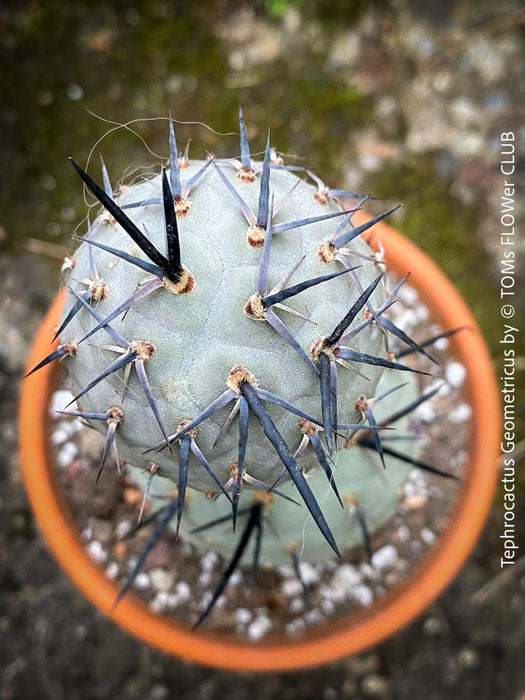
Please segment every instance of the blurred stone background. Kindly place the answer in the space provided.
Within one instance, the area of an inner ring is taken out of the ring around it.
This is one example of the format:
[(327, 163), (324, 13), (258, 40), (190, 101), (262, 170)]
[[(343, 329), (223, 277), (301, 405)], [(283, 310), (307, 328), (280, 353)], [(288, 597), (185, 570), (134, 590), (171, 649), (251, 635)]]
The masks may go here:
[[(205, 148), (219, 155), (237, 150), (237, 107), (242, 103), (253, 149), (262, 151), (268, 126), (277, 150), (313, 168), (329, 185), (364, 191), (404, 204), (393, 224), (420, 244), (452, 278), (473, 310), (490, 347), (496, 373), (501, 365), (499, 299), (500, 133), (512, 131), (516, 134), (518, 248), (523, 252), (525, 109), (525, 13), (519, 0), (492, 2), (401, 0), (292, 0), (189, 2), (161, 0), (63, 3), (21, 1), (0, 6), (0, 329), (0, 553), (0, 700), (143, 700), (228, 698), (352, 698), (525, 700), (524, 641), (525, 559), (501, 572), (502, 493), (498, 493), (489, 522), (472, 556), (450, 588), (416, 621), (393, 638), (362, 655), (308, 672), (258, 677), (219, 672), (172, 659), (133, 640), (93, 609), (60, 571), (41, 540), (26, 501), (18, 468), (15, 421), (19, 381), (32, 337), (56, 289), (62, 256), (73, 249), (70, 235), (86, 212), (82, 189), (66, 158), (71, 155), (84, 166), (94, 145), (104, 137), (93, 164), (98, 173), (98, 153), (102, 151), (113, 179), (167, 153), (165, 118), (201, 122), (229, 136), (220, 137), (202, 126), (177, 125), (179, 145), (192, 136), (194, 157), (201, 157)], [(520, 472), (517, 516), (523, 524), (525, 480)], [(517, 278), (515, 304), (524, 306), (523, 277)], [(131, 129), (110, 130), (129, 121)], [(517, 409), (523, 415), (523, 387)]]

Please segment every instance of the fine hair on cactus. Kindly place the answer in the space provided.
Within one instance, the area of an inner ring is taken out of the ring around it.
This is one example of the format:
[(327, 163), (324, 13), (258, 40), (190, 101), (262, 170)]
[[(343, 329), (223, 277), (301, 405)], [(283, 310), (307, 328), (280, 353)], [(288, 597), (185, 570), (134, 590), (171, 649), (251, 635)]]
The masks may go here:
[(89, 220), (66, 276), (67, 300), (56, 334), (60, 344), (31, 371), (58, 359), (66, 364), (74, 397), (63, 413), (81, 418), (104, 435), (105, 443), (94, 480), (108, 467), (127, 475), (144, 488), (137, 528), (153, 525), (151, 535), (123, 584), (116, 604), (131, 586), (151, 550), (168, 527), (200, 551), (212, 549), (226, 558), (223, 573), (193, 626), (207, 619), (241, 561), (249, 566), (252, 585), (260, 566), (292, 565), (304, 588), (298, 559), (315, 563), (341, 557), (344, 551), (358, 547), (372, 560), (374, 533), (394, 516), (400, 489), (414, 468), (452, 480), (458, 476), (424, 461), (411, 416), (442, 389), (439, 382), (422, 391), (419, 379), (434, 368), (433, 346), (460, 329), (446, 329), (417, 342), (390, 314), (408, 278), (391, 279), (382, 254), (368, 245), (376, 224), (398, 208), (387, 208), (364, 223), (354, 223), (355, 215), (373, 196), (329, 188), (309, 169), (282, 163), (267, 138), (262, 161), (252, 158), (243, 116), (239, 108), (240, 145), (233, 158), (190, 159), (188, 146), (179, 156), (173, 121), (169, 118), (169, 157), (159, 173), (115, 191), (103, 159), (100, 176), (89, 174), (72, 160), (73, 167), (102, 208)]

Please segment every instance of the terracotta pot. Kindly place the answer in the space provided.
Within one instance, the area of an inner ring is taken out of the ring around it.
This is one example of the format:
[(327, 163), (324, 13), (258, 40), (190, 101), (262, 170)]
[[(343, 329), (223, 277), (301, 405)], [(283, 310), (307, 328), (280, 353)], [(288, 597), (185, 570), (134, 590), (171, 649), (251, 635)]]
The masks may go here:
[[(37, 520), (48, 545), (72, 580), (97, 607), (120, 625), (144, 641), (172, 654), (197, 662), (226, 669), (276, 672), (321, 664), (365, 649), (391, 635), (419, 614), (453, 579), (469, 554), (480, 532), (490, 507), (496, 481), (500, 436), (500, 410), (498, 393), (489, 356), (473, 317), (447, 278), (418, 248), (382, 222), (372, 229), (384, 246), (389, 267), (400, 276), (411, 270), (410, 282), (430, 309), (432, 316), (445, 330), (468, 324), (470, 331), (456, 334), (451, 341), (451, 351), (467, 369), (464, 391), (473, 410), (468, 461), (457, 501), (446, 530), (406, 580), (370, 608), (351, 614), (309, 630), (306, 637), (296, 641), (275, 634), (262, 642), (252, 643), (204, 629), (193, 631), (186, 625), (168, 617), (155, 614), (130, 593), (112, 610), (119, 589), (89, 557), (60, 493), (49, 443), (49, 402), (56, 383), (57, 367), (55, 362), (23, 381), (20, 411), (20, 452), (26, 488)], [(51, 330), (59, 318), (65, 297), (62, 293), (54, 301), (35, 339), (28, 362), (29, 369), (50, 351)]]

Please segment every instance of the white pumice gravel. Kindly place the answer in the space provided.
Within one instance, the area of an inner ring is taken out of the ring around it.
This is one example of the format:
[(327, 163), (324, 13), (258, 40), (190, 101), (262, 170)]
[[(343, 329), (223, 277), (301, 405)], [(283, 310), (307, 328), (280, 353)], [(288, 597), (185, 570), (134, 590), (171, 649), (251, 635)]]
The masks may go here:
[(259, 640), (263, 638), (272, 628), (272, 623), (271, 619), (264, 614), (259, 614), (256, 619), (251, 622), (248, 626), (247, 631), (248, 637), (253, 640)]
[(78, 448), (76, 444), (72, 442), (66, 442), (61, 448), (56, 457), (56, 462), (58, 466), (64, 468), (68, 466), (75, 459), (78, 454)]
[(81, 533), (81, 538), (85, 541), (90, 541), (93, 535), (93, 531), (92, 524), (88, 522), (84, 528)]
[(369, 607), (374, 601), (374, 595), (372, 589), (369, 587), (361, 584), (356, 586), (352, 589), (350, 593), (350, 597), (355, 601), (362, 607)]
[(437, 635), (443, 632), (444, 626), (441, 620), (437, 617), (429, 617), (424, 621), (423, 626), (423, 630), (426, 635), (431, 636)]
[(151, 580), (148, 574), (144, 572), (140, 572), (136, 577), (133, 585), (138, 589), (142, 590), (145, 589), (149, 589), (151, 586)]
[(107, 553), (100, 542), (97, 540), (92, 540), (87, 547), (88, 554), (98, 563), (104, 563), (108, 557)]
[(311, 564), (307, 562), (300, 562), (299, 566), (301, 577), (305, 585), (307, 586), (318, 582), (319, 578), (319, 575), (316, 567)]
[(64, 423), (57, 429), (51, 434), (51, 441), (52, 445), (61, 445), (69, 439), (71, 432), (67, 428), (67, 424)]
[(154, 589), (167, 592), (171, 590), (173, 586), (175, 581), (175, 577), (174, 573), (170, 572), (162, 568), (158, 567), (151, 570), (149, 574), (151, 580), (151, 584)]
[(189, 585), (184, 581), (179, 581), (175, 587), (175, 593), (179, 602), (183, 603), (189, 601), (191, 597), (191, 590)]
[(113, 561), (111, 562), (110, 562), (106, 568), (106, 574), (109, 578), (113, 580), (116, 579), (119, 573), (119, 567), (117, 563), (118, 562)]
[(466, 370), (463, 364), (456, 361), (451, 360), (446, 364), (445, 371), (445, 376), (448, 382), (451, 386), (456, 388), (461, 386), (465, 380), (466, 374)]
[(304, 601), (300, 598), (293, 598), (295, 599), (291, 600), (289, 609), (291, 613), (295, 614), (299, 614), (300, 613), (304, 610), (305, 606)]
[(285, 597), (292, 598), (300, 594), (302, 590), (301, 582), (296, 578), (291, 578), (285, 580), (281, 583), (280, 590)]
[(245, 625), (252, 621), (253, 615), (251, 611), (245, 608), (238, 608), (235, 613), (237, 622), (242, 625)]
[(207, 570), (203, 570), (197, 580), (197, 584), (200, 588), (204, 588), (211, 584), (213, 578), (211, 572)]
[(349, 564), (342, 564), (337, 570), (333, 576), (331, 582), (331, 586), (348, 592), (357, 584), (361, 582), (361, 576), (359, 571), (353, 566)]
[(121, 520), (117, 522), (116, 528), (116, 532), (117, 538), (121, 539), (131, 531), (132, 527), (130, 520)]
[[(63, 411), (65, 406), (69, 404), (74, 398), (73, 394), (68, 390), (63, 389), (59, 389), (53, 393), (49, 407), (49, 415), (54, 418), (61, 417), (60, 411)], [(68, 410), (72, 411), (77, 409), (72, 406)]]
[(215, 568), (219, 561), (219, 558), (216, 552), (212, 551), (208, 551), (201, 559), (201, 566), (203, 571), (210, 572)]
[(469, 419), (472, 414), (472, 410), (470, 406), (465, 403), (461, 403), (454, 409), (450, 412), (449, 417), (452, 422), (457, 423), (463, 423)]
[(435, 541), (436, 537), (434, 533), (429, 529), (424, 527), (421, 531), (421, 538), (423, 542), (430, 545), (431, 544)]
[(396, 549), (393, 545), (385, 545), (373, 553), (372, 558), (372, 564), (379, 569), (392, 568), (398, 560), (398, 553)]
[(406, 542), (409, 540), (410, 536), (410, 529), (405, 525), (401, 525), (397, 530), (397, 538), (399, 542)]

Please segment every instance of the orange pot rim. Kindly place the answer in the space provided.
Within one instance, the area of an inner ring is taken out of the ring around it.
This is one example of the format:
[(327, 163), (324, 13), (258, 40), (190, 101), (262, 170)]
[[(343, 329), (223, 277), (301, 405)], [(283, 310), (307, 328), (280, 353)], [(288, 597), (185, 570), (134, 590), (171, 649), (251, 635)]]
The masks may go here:
[[(469, 310), (448, 279), (422, 251), (385, 223), (381, 222), (372, 229), (385, 248), (388, 267), (399, 275), (411, 272), (409, 280), (429, 309), (432, 317), (445, 329), (466, 325), (470, 329), (454, 336), (451, 343), (453, 353), (467, 369), (464, 390), (472, 409), (469, 452), (464, 479), (446, 530), (408, 578), (371, 607), (316, 627), (297, 640), (277, 634), (257, 643), (202, 628), (196, 631), (173, 618), (156, 614), (130, 593), (113, 609), (119, 588), (89, 556), (59, 490), (49, 442), (49, 401), (57, 379), (57, 363), (53, 363), (23, 380), (21, 395), (19, 433), (21, 462), (25, 486), (41, 532), (58, 561), (76, 585), (100, 610), (138, 638), (168, 653), (209, 666), (238, 671), (278, 672), (315, 666), (361, 651), (383, 640), (418, 616), (455, 577), (476, 542), (491, 506), (497, 477), (501, 417), (498, 391), (490, 358), (478, 328)], [(53, 326), (57, 323), (64, 301), (63, 291), (52, 304), (36, 336), (27, 364), (30, 369), (49, 352)], [(358, 211), (356, 221), (361, 222), (368, 217)]]

